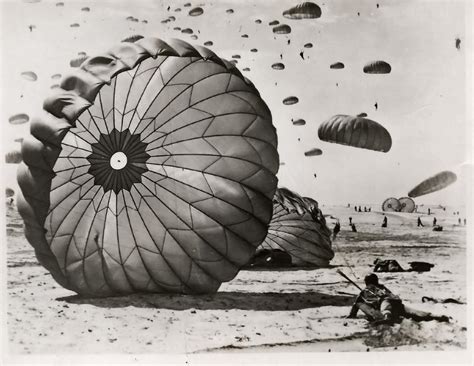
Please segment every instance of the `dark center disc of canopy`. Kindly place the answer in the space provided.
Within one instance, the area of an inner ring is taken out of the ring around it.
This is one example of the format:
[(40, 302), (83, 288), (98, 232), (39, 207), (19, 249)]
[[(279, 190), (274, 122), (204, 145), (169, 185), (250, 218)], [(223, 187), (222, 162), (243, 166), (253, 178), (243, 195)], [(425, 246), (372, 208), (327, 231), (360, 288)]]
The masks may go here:
[(101, 134), (98, 143), (91, 144), (92, 152), (87, 158), (90, 164), (89, 173), (94, 176), (94, 183), (103, 187), (105, 192), (112, 190), (117, 194), (123, 189), (130, 190), (134, 183), (140, 183), (142, 174), (147, 171), (146, 162), (150, 157), (146, 152), (147, 144), (140, 139), (140, 135), (136, 134), (132, 135), (128, 129), (120, 132), (115, 128), (108, 134)]

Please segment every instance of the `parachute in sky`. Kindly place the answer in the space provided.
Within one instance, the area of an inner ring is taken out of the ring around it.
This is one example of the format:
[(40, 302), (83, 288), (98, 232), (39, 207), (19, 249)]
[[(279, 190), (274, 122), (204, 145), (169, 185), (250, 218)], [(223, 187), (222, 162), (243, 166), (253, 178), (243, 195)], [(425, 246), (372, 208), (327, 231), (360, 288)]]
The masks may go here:
[(24, 138), (22, 137), (14, 139), (14, 142), (17, 142), (21, 144), (23, 142)]
[(174, 27), (173, 30), (180, 31), (181, 31), (181, 27)]
[(254, 48), (253, 48), (249, 51), (254, 53), (259, 51), (257, 50), (259, 49)]
[(191, 39), (196, 40), (198, 39), (198, 36), (194, 34), (190, 36)]
[(185, 7), (190, 7), (191, 5), (191, 3), (186, 3), (182, 6)]
[(88, 7), (84, 7), (80, 9), (82, 10), (80, 11), (86, 12), (90, 12), (90, 8)]
[(382, 210), (386, 212), (397, 212), (399, 211), (401, 206), (400, 203), (397, 198), (392, 197), (385, 200), (382, 205)]
[(256, 19), (255, 22), (256, 24), (260, 24), (263, 22), (259, 19)]
[(384, 61), (374, 61), (365, 65), (363, 69), (363, 72), (369, 74), (387, 74), (391, 72), (391, 68), (390, 64)]
[(242, 33), (241, 38), (249, 38), (248, 34), (243, 34)]
[(64, 5), (64, 3), (62, 2), (57, 2), (56, 5), (58, 7), (63, 7)]
[(274, 20), (274, 21), (269, 22), (269, 26), (274, 26), (279, 24), (279, 21), (278, 20)]
[(306, 43), (304, 46), (304, 48), (312, 48), (313, 46), (313, 44), (311, 43)]
[(291, 96), (283, 99), (283, 101), (282, 101), (284, 105), (292, 105), (298, 103), (299, 99), (295, 96)]
[(363, 112), (361, 113), (360, 113), (356, 116), (359, 117), (367, 117), (367, 113)]
[(77, 23), (72, 23), (70, 26), (70, 27), (75, 28), (79, 27), (81, 26)]
[(345, 67), (343, 63), (341, 62), (337, 62), (330, 65), (331, 70), (332, 69), (343, 69)]
[(188, 16), (199, 16), (203, 14), (204, 10), (200, 7), (196, 7), (196, 8), (191, 9), (188, 14), (190, 15)]
[(411, 198), (407, 197), (401, 197), (403, 198), (399, 198), (398, 200), (400, 204), (400, 208), (399, 210), (400, 212), (413, 213), (415, 209), (415, 203)]
[(276, 189), (278, 165), (277, 138), (270, 111), (251, 82), (244, 78), (238, 69), (206, 48), (175, 39), (166, 43), (158, 38), (145, 38), (133, 43), (121, 43), (104, 54), (90, 58), (73, 74), (64, 78), (57, 93), (44, 101), (45, 114), (32, 123), (30, 140), (25, 139), (22, 149), (24, 163), (18, 169), (19, 196), (18, 209), (25, 222), (25, 235), (35, 249), (38, 260), (62, 286), (85, 296), (107, 296), (139, 292), (207, 293), (216, 291), (222, 282), (231, 280), (248, 261), (265, 238), (272, 213), (272, 199)]
[(285, 24), (281, 24), (274, 27), (272, 31), (276, 34), (287, 34), (291, 33), (291, 27)]
[(443, 171), (423, 181), (411, 190), (408, 194), (408, 196), (413, 198), (421, 196), (441, 190), (456, 182), (457, 178), (456, 174), (450, 171)]
[(23, 78), (29, 81), (36, 81), (38, 78), (35, 72), (31, 71), (24, 71), (26, 72), (22, 72), (21, 75)]
[(293, 265), (300, 266), (311, 266), (326, 267), (334, 256), (331, 241), (331, 232), (327, 225), (324, 217), (315, 200), (306, 197), (302, 197), (288, 189), (280, 188), (277, 191), (273, 200), (274, 206), (272, 219), (270, 223), (267, 236), (262, 244), (260, 248), (265, 249), (279, 249), (284, 251), (291, 255)]
[(189, 28), (184, 28), (186, 29), (182, 29), (181, 32), (181, 33), (186, 34), (192, 34), (193, 32), (193, 30)]
[(251, 69), (248, 67), (241, 69), (246, 72), (250, 71)]
[(237, 54), (230, 56), (235, 59), (241, 59), (241, 56)]
[(211, 41), (206, 41), (205, 43), (204, 41), (204, 46), (210, 47), (208, 46), (213, 46), (213, 42)]
[(60, 87), (60, 85), (58, 84), (54, 84), (50, 86), (50, 89), (55, 89)]
[(226, 13), (231, 14), (235, 13), (234, 12), (234, 10), (232, 9), (228, 9), (227, 8)]
[(18, 113), (20, 114), (16, 114), (10, 117), (9, 118), (9, 123), (13, 125), (20, 125), (29, 122), (29, 117), (27, 114), (23, 113)]
[(171, 21), (175, 21), (176, 19), (176, 17), (172, 16), (170, 16), (167, 18)]
[(84, 61), (88, 59), (88, 58), (89, 57), (84, 55), (70, 60), (70, 66), (76, 68), (81, 66)]
[(304, 153), (305, 156), (309, 157), (313, 156), (317, 156), (322, 155), (322, 150), (318, 148), (314, 148)]
[(271, 67), (276, 70), (283, 70), (285, 69), (285, 65), (282, 63), (273, 63)]
[(127, 37), (120, 42), (126, 42), (133, 43), (139, 40), (140, 39), (145, 38), (141, 35), (134, 35)]
[(297, 119), (293, 121), (292, 120), (293, 125), (297, 126), (301, 126), (306, 125), (306, 121), (303, 119)]
[(13, 197), (15, 195), (15, 191), (11, 188), (7, 187), (5, 189), (5, 196), (6, 198)]
[(142, 19), (142, 23), (147, 24), (148, 24), (148, 22), (145, 18), (143, 21)]
[(175, 12), (181, 12), (181, 8), (177, 7), (179, 8), (174, 9)]
[(321, 11), (320, 7), (316, 4), (311, 2), (304, 2), (291, 8), (283, 12), (283, 16), (290, 19), (312, 19), (321, 17)]
[(22, 162), (22, 155), (21, 151), (15, 150), (11, 151), (10, 151), (5, 154), (5, 163), (10, 164), (18, 164)]
[(460, 50), (461, 45), (461, 41), (460, 38), (456, 38), (455, 41), (455, 45), (456, 49)]
[(61, 78), (62, 76), (63, 75), (56, 73), (58, 74), (54, 74), (50, 77), (54, 80), (57, 80)]
[(324, 141), (361, 148), (377, 151), (386, 152), (390, 150), (392, 144), (392, 140), (388, 131), (381, 125), (376, 122), (366, 118), (343, 115), (335, 115), (321, 124), (318, 129), (318, 135), (320, 140)]
[(87, 53), (83, 51), (79, 51), (81, 52), (78, 52), (78, 56), (86, 56), (87, 54)]

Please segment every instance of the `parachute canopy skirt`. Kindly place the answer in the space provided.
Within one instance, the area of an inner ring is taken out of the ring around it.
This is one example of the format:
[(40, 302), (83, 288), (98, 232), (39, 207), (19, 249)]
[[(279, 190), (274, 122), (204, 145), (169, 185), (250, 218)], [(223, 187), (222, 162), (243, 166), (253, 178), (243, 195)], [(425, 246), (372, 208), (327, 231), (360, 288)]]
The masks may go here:
[(134, 43), (122, 43), (100, 56), (88, 58), (73, 74), (65, 77), (54, 95), (44, 101), (45, 114), (32, 120), (30, 139), (25, 139), (22, 148), (23, 161), (18, 170), (19, 193), (18, 208), (25, 222), (25, 235), (34, 248), (38, 259), (61, 285), (84, 296), (109, 296), (142, 292), (215, 293), (222, 282), (231, 280), (248, 261), (265, 238), (272, 213), (272, 199), (276, 189), (278, 165), (277, 139), (270, 112), (254, 86), (230, 63), (221, 59), (208, 49), (176, 40), (166, 43), (158, 38), (143, 38)]
[(392, 144), (392, 140), (388, 131), (382, 126), (376, 122), (366, 118), (343, 115), (335, 115), (322, 123), (318, 129), (318, 137), (323, 141), (383, 152), (388, 152)]

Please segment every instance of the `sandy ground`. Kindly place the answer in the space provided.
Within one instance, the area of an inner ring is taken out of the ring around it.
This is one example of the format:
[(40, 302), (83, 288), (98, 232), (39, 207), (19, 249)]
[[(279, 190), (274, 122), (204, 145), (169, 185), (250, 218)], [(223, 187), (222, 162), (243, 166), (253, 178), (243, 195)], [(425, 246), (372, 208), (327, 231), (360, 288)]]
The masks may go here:
[[(457, 299), (466, 303), (466, 227), (454, 225), (458, 218), (448, 211), (434, 210), (439, 223), (445, 227), (443, 232), (433, 232), (428, 224), (433, 219), (423, 216), (426, 227), (416, 228), (416, 214), (389, 214), (389, 228), (381, 229), (382, 213), (356, 213), (344, 207), (323, 207), (324, 213), (341, 219), (342, 230), (334, 245), (337, 254), (331, 264), (335, 267), (322, 269), (243, 270), (233, 281), (223, 284), (216, 295), (196, 296), (152, 294), (102, 299), (82, 299), (55, 283), (50, 274), (38, 264), (31, 248), (22, 235), (21, 221), (14, 210), (7, 208), (8, 261), (8, 333), (10, 354), (72, 354), (86, 353), (171, 354), (215, 352), (316, 352), (397, 350), (461, 350), (466, 348), (467, 318), (467, 305), (422, 303), (422, 296)], [(424, 260), (436, 265), (429, 273), (380, 273), (381, 282), (415, 308), (450, 316), (450, 323), (404, 321), (398, 325), (372, 327), (360, 313), (358, 319), (345, 319), (357, 290), (336, 273), (337, 267), (360, 283), (376, 257), (396, 260), (407, 269), (409, 261)], [(351, 215), (360, 232), (349, 232), (348, 220)]]

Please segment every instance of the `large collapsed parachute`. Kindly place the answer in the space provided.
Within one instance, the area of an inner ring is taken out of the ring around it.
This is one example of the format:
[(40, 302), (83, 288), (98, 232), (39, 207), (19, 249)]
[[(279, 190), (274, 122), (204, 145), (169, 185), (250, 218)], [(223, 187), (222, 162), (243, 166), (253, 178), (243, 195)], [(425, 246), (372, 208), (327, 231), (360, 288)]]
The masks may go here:
[(280, 249), (290, 254), (292, 258), (292, 264), (299, 266), (314, 266), (323, 267), (328, 266), (330, 260), (335, 256), (331, 246), (331, 231), (327, 226), (324, 217), (315, 200), (307, 197), (302, 197), (296, 193), (284, 188), (279, 188), (276, 192), (273, 201), (274, 204), (273, 215), (265, 241), (262, 243), (261, 248), (266, 249)]
[(321, 17), (321, 8), (317, 4), (310, 2), (304, 2), (295, 6), (283, 12), (283, 16), (290, 19), (300, 19), (317, 18)]
[(397, 212), (399, 211), (401, 206), (399, 200), (396, 198), (392, 197), (385, 200), (382, 205), (382, 210), (384, 211), (393, 212)]
[(18, 209), (25, 222), (25, 235), (34, 248), (39, 261), (62, 286), (85, 296), (106, 296), (139, 292), (207, 293), (216, 291), (222, 282), (231, 280), (248, 261), (265, 238), (271, 218), (279, 164), (276, 133), (269, 110), (256, 89), (234, 66), (208, 49), (178, 40), (166, 42), (156, 38), (143, 38), (134, 43), (121, 43), (102, 55), (91, 57), (72, 74), (63, 79), (57, 93), (44, 101), (44, 116), (32, 120), (31, 137), (22, 143), (23, 162), (18, 169)]
[(322, 123), (318, 129), (318, 135), (321, 140), (334, 143), (377, 151), (386, 152), (390, 150), (392, 144), (392, 140), (388, 131), (382, 126), (376, 122), (366, 118), (343, 115), (335, 115)]
[(438, 191), (445, 188), (454, 183), (457, 179), (456, 174), (450, 171), (443, 171), (423, 181), (411, 190), (408, 194), (408, 196), (413, 198), (421, 196)]
[(400, 206), (399, 211), (402, 212), (412, 213), (414, 212), (416, 207), (415, 204), (415, 203), (411, 198), (407, 197), (403, 197), (398, 199)]

